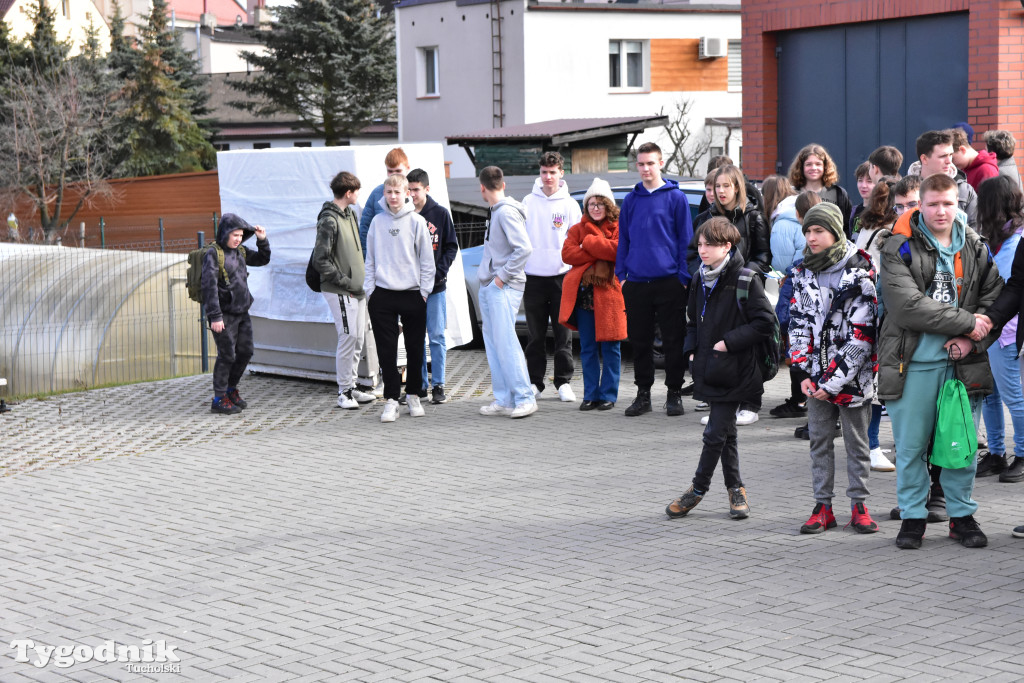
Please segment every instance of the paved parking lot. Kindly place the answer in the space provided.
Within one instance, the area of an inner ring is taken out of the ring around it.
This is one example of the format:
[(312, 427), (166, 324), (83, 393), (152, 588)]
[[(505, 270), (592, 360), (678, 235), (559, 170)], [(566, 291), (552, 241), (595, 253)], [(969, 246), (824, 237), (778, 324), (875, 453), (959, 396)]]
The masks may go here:
[[(942, 525), (930, 525), (922, 551), (898, 551), (892, 543), (899, 525), (886, 517), (895, 500), (895, 474), (872, 473), (870, 506), (882, 531), (865, 537), (841, 526), (818, 537), (797, 533), (812, 506), (806, 442), (791, 438), (798, 421), (767, 417), (789, 388), (785, 370), (770, 386), (760, 422), (740, 430), (741, 465), (752, 508), (750, 519), (733, 522), (721, 478), (687, 519), (666, 520), (662, 508), (688, 485), (700, 448), (699, 412), (672, 419), (659, 412), (630, 420), (621, 414), (633, 394), (631, 368), (625, 367), (621, 405), (609, 413), (582, 413), (545, 392), (538, 414), (520, 422), (475, 414), (488, 400), (487, 366), (481, 351), (458, 351), (449, 355), (454, 401), (389, 425), (379, 424), (380, 405), (352, 412), (335, 409), (331, 385), (261, 376), (244, 380), (251, 408), (238, 418), (208, 414), (208, 377), (187, 378), (25, 402), (0, 419), (0, 488), (4, 517), (0, 564), (0, 680), (496, 681), (1022, 680), (1019, 628), (1024, 619), (1024, 541), (1010, 537), (1009, 529), (1024, 522), (1023, 487), (983, 478), (975, 489), (990, 547), (969, 551), (947, 538)], [(100, 662), (106, 641), (168, 655), (163, 662)], [(64, 646), (43, 667), (33, 646)], [(839, 468), (837, 510), (843, 509), (844, 469)]]

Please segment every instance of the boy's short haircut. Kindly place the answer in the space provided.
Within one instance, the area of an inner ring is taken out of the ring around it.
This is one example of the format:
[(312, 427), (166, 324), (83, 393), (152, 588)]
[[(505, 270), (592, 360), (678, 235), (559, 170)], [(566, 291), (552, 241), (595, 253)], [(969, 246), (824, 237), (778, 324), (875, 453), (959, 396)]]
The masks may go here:
[(705, 177), (704, 182), (706, 187), (710, 185), (712, 188), (714, 185), (714, 180), (717, 173), (717, 166), (715, 168), (709, 171)]
[(418, 183), (425, 187), (429, 187), (429, 178), (427, 172), (422, 169), (418, 168), (409, 172), (406, 176), (408, 183)]
[(936, 131), (927, 131), (917, 138), (915, 145), (915, 149), (918, 159), (922, 156), (931, 156), (933, 150), (937, 145), (952, 144), (952, 135), (947, 131)]
[(409, 161), (407, 156), (402, 148), (396, 147), (389, 151), (385, 158), (385, 166), (389, 168), (394, 168), (402, 165), (409, 166)]
[(662, 156), (662, 150), (656, 143), (652, 142), (646, 142), (637, 148), (637, 155), (641, 154), (652, 153), (657, 153), (660, 159)]
[(960, 128), (954, 128), (948, 130), (952, 138), (952, 143), (955, 149), (962, 147), (970, 147), (971, 144), (965, 131)]
[(894, 196), (908, 196), (913, 192), (919, 192), (921, 184), (921, 178), (917, 175), (911, 175), (903, 178), (898, 181), (893, 188), (893, 192)]
[(396, 187), (404, 190), (408, 190), (408, 181), (406, 177), (399, 174), (395, 174), (387, 177), (384, 184), (385, 187)]
[(490, 191), (498, 191), (502, 189), (504, 182), (504, 177), (502, 169), (496, 166), (488, 166), (481, 170), (479, 176), (479, 182), (484, 188)]
[(866, 161), (857, 166), (855, 173), (855, 177), (858, 181), (869, 176), (871, 162)]
[(725, 155), (717, 155), (711, 157), (708, 163), (707, 170), (709, 174), (721, 166), (726, 165), (734, 165), (733, 159)]
[(719, 246), (728, 243), (734, 246), (738, 244), (742, 238), (738, 230), (727, 218), (721, 216), (717, 216), (709, 219), (699, 226), (697, 234), (698, 238), (702, 237), (707, 244), (715, 246)]
[(539, 162), (539, 167), (556, 167), (564, 171), (564, 159), (560, 153), (551, 151), (542, 153)]
[(922, 199), (927, 192), (947, 192), (951, 190), (957, 190), (958, 188), (956, 181), (947, 175), (942, 173), (937, 173), (926, 178), (921, 182), (920, 191), (920, 195)]
[(987, 150), (996, 155), (997, 159), (1001, 161), (1013, 157), (1015, 150), (1015, 138), (1008, 130), (990, 130), (984, 134)]
[(362, 184), (355, 175), (346, 171), (342, 171), (335, 176), (330, 183), (330, 188), (332, 191), (335, 199), (341, 199), (350, 191), (360, 190)]
[(898, 174), (904, 159), (902, 152), (898, 149), (892, 146), (881, 146), (874, 150), (868, 158), (868, 162), (878, 167), (882, 175), (894, 176)]
[(799, 216), (804, 216), (811, 207), (820, 203), (822, 200), (818, 193), (808, 190), (798, 193), (795, 203), (795, 208)]

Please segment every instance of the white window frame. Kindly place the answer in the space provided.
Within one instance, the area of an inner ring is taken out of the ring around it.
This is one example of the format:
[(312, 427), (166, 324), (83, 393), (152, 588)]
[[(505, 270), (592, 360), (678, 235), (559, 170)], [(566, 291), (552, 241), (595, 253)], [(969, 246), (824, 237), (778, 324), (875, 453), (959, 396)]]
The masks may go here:
[[(417, 98), (435, 98), (440, 97), (440, 83), (439, 46), (424, 46), (417, 48)], [(433, 73), (433, 90), (429, 90), (429, 81), (428, 74)]]
[[(649, 41), (644, 39), (610, 39), (608, 48), (609, 64), (609, 91), (614, 92), (646, 92), (650, 91)], [(641, 82), (637, 85), (628, 85), (628, 54), (636, 54), (636, 50), (627, 49), (639, 45), (641, 60), (640, 76)], [(611, 57), (618, 53), (619, 72), (619, 85), (613, 85), (611, 75)]]
[[(742, 92), (742, 63), (741, 40), (734, 40), (730, 39), (727, 43), (728, 75), (727, 91), (734, 93)], [(738, 76), (738, 81), (734, 82), (734, 76)]]

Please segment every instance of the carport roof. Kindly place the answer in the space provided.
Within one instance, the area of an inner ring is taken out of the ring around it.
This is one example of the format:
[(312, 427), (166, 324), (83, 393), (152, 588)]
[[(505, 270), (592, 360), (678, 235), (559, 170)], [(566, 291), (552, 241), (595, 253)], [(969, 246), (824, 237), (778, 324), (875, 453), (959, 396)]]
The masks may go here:
[(519, 140), (544, 140), (555, 146), (584, 140), (615, 135), (639, 133), (649, 128), (663, 126), (669, 122), (666, 115), (649, 116), (559, 119), (515, 126), (480, 130), (446, 137), (448, 144), (470, 145)]

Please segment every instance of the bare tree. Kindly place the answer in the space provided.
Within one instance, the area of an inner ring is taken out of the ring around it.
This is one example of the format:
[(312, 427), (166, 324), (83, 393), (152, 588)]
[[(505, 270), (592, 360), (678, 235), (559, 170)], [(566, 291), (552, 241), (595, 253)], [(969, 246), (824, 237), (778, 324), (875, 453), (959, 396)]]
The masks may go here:
[(697, 134), (692, 131), (690, 119), (694, 103), (692, 99), (682, 98), (675, 103), (674, 111), (669, 114), (669, 121), (666, 127), (666, 133), (672, 144), (672, 150), (665, 155), (665, 170), (683, 176), (698, 176), (698, 166), (710, 149), (713, 141), (706, 129)]
[(98, 199), (111, 197), (113, 193), (108, 181), (117, 163), (113, 121), (118, 94), (113, 87), (99, 87), (83, 61), (67, 60), (45, 70), (27, 66), (13, 66), (4, 74), (2, 82), (3, 101), (0, 113), (0, 176), (3, 180), (0, 197), (6, 206), (30, 204), (39, 213), (39, 222), (45, 241), (52, 243), (80, 209)]

